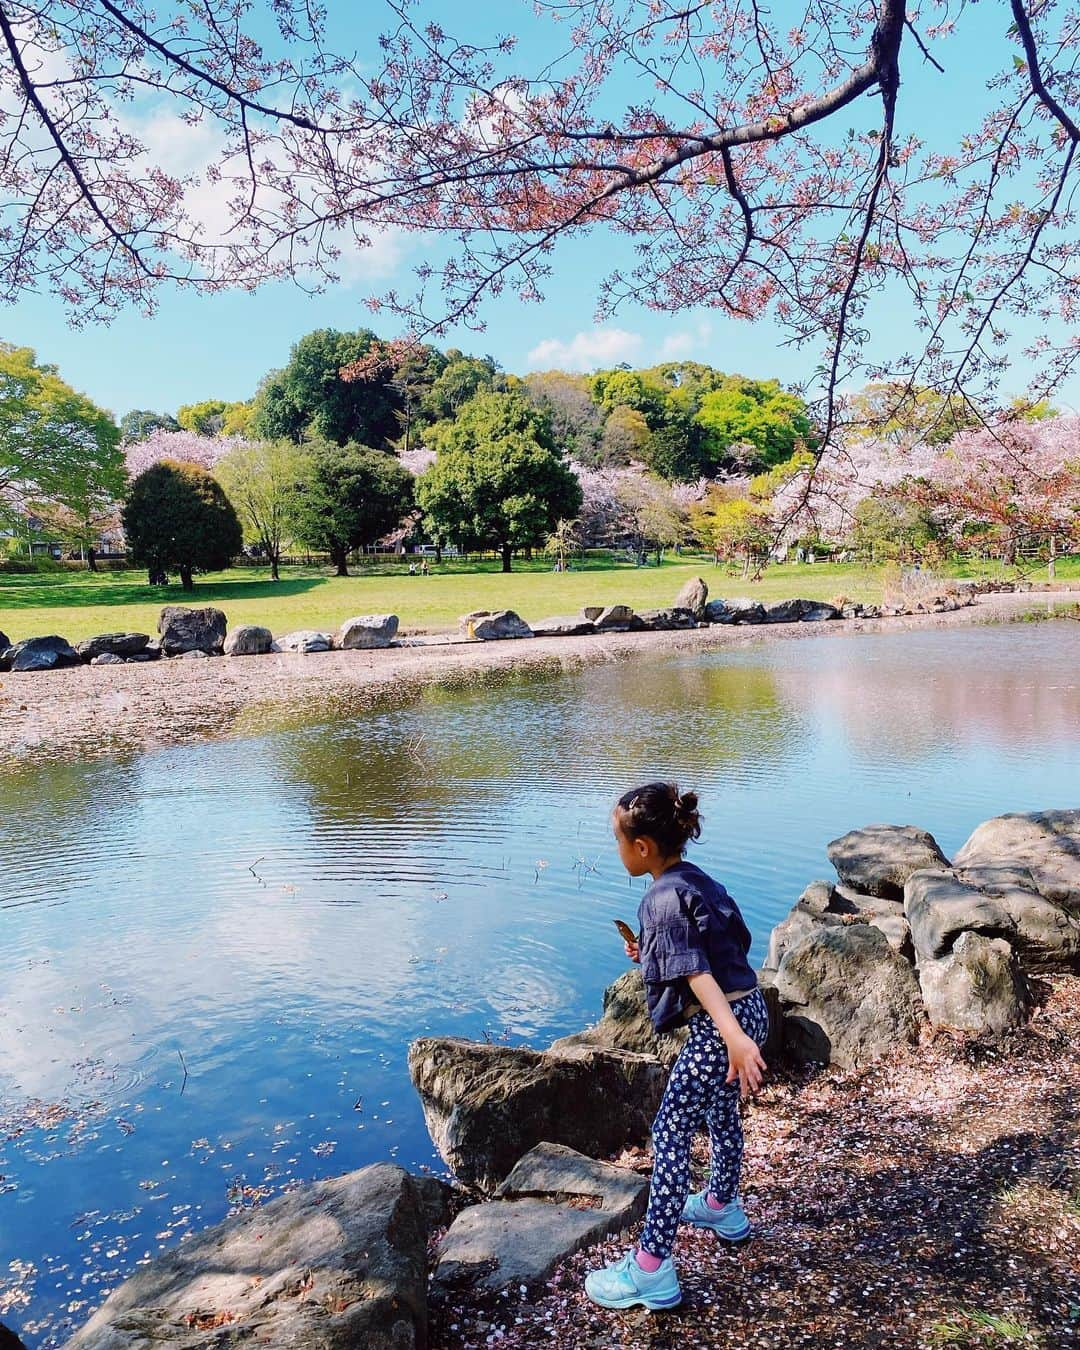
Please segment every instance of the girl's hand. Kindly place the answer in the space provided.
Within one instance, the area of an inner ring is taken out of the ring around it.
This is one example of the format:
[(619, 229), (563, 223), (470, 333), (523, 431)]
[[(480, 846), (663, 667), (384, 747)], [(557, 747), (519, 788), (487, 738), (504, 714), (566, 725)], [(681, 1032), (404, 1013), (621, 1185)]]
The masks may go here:
[(624, 941), (624, 947), (626, 954), (630, 960), (636, 963), (640, 963), (640, 951), (638, 942)]
[(733, 1034), (727, 1041), (729, 1068), (725, 1081), (728, 1085), (738, 1078), (740, 1089), (740, 1095), (744, 1100), (749, 1093), (755, 1093), (760, 1089), (762, 1078), (767, 1066), (755, 1041), (743, 1031), (737, 1035)]

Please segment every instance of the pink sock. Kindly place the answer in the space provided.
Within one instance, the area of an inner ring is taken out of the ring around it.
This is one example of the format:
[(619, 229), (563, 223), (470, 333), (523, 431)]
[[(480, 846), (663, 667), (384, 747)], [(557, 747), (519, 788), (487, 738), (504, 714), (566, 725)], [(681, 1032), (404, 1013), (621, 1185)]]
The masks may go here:
[(724, 1202), (718, 1200), (711, 1191), (706, 1193), (706, 1203), (709, 1208), (715, 1210), (721, 1210), (726, 1207)]
[(658, 1270), (662, 1263), (662, 1258), (654, 1255), (639, 1247), (636, 1252), (635, 1257), (637, 1263), (641, 1269), (648, 1273), (653, 1273)]

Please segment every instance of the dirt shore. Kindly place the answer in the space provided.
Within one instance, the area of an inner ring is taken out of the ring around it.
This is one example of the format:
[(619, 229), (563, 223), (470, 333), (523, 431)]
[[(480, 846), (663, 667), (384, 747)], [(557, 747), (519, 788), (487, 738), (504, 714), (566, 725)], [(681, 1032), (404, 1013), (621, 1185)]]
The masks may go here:
[(251, 735), (279, 727), (325, 721), (369, 707), (410, 702), (427, 686), (464, 687), (501, 684), (522, 677), (577, 671), (590, 665), (683, 651), (711, 650), (812, 637), (943, 628), (1009, 620), (1080, 603), (1080, 591), (983, 596), (971, 607), (945, 614), (842, 622), (738, 627), (716, 626), (677, 632), (615, 634), (303, 655), (289, 654), (197, 661), (162, 661), (136, 665), (89, 667), (45, 673), (7, 674), (0, 677), (0, 754), (13, 760), (118, 754), (215, 737)]
[[(1011, 1346), (1058, 1350), (1080, 1345), (1080, 1057), (1080, 979), (1062, 975), (1039, 987), (1040, 1004), (1029, 1024), (995, 1041), (939, 1034), (858, 1074), (830, 1070), (772, 1081), (747, 1111), (744, 1199), (757, 1236), (744, 1248), (727, 1248), (702, 1231), (680, 1228), (675, 1254), (685, 1301), (674, 1313), (607, 1312), (590, 1304), (581, 1290), (585, 1272), (621, 1256), (638, 1231), (569, 1258), (535, 1299), (462, 1300), (436, 1314), (431, 1350), (529, 1350), (540, 1345), (559, 1350), (831, 1350), (835, 1347), (926, 1350)], [(625, 1154), (621, 1161), (647, 1173), (652, 1159)], [(696, 1181), (708, 1170), (704, 1150), (697, 1156)]]

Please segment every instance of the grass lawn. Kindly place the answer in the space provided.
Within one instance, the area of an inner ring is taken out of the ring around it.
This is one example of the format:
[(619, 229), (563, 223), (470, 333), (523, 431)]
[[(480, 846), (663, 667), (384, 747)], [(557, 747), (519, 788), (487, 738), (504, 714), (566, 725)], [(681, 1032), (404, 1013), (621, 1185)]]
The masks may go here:
[[(839, 594), (870, 602), (881, 599), (881, 571), (861, 565), (772, 566), (760, 582), (751, 582), (713, 566), (710, 559), (667, 559), (662, 566), (641, 568), (594, 557), (570, 573), (554, 574), (548, 562), (516, 562), (513, 574), (502, 575), (496, 562), (442, 564), (429, 577), (408, 576), (405, 564), (382, 564), (356, 569), (357, 575), (338, 579), (317, 568), (289, 567), (275, 584), (264, 569), (239, 569), (198, 577), (194, 593), (186, 595), (179, 587), (149, 588), (144, 571), (90, 573), (68, 572), (0, 577), (0, 629), (12, 640), (55, 633), (74, 641), (110, 630), (154, 633), (162, 604), (216, 605), (226, 612), (231, 628), (244, 623), (264, 625), (277, 634), (303, 628), (336, 629), (343, 620), (356, 614), (387, 612), (399, 614), (403, 630), (454, 628), (460, 615), (478, 608), (512, 608), (531, 620), (575, 612), (584, 604), (627, 603), (639, 609), (669, 605), (686, 578), (703, 575), (713, 595), (751, 594), (765, 602), (797, 596), (827, 600)], [(1080, 559), (1059, 561), (1058, 577), (1080, 576)], [(969, 570), (955, 569), (955, 575), (985, 574)]]

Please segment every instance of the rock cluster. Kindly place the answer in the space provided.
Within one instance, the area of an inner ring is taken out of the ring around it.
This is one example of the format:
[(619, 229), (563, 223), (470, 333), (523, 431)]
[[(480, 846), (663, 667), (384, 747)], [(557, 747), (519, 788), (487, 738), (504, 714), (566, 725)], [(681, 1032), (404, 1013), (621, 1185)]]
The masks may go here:
[(914, 1043), (923, 1023), (972, 1033), (997, 1033), (1024, 1020), (1030, 1006), (1029, 973), (1080, 970), (1080, 810), (1065, 810), (998, 817), (979, 826), (950, 863), (930, 834), (910, 826), (873, 825), (851, 832), (827, 846), (841, 883), (813, 882), (771, 935), (765, 975), (775, 985), (783, 1021), (785, 1047), (795, 1059), (858, 1067), (886, 1054), (898, 1043)]

